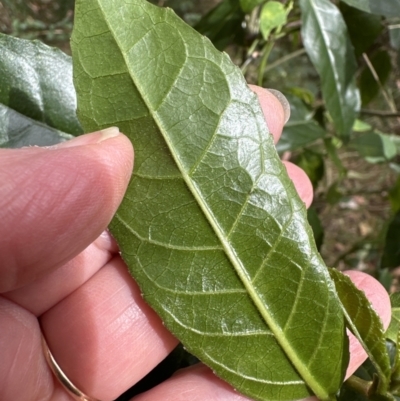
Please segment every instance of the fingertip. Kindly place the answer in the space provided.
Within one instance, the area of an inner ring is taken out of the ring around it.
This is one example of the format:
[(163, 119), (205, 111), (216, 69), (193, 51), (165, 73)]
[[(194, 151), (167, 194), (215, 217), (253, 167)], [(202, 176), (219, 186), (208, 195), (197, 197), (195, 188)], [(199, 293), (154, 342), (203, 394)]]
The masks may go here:
[(301, 168), (290, 162), (283, 161), (284, 166), (285, 165), (288, 175), (292, 181), (298, 194), (308, 209), (310, 207), (313, 201), (313, 187), (311, 182), (306, 173)]
[(282, 93), (278, 92), (278, 91), (266, 89), (255, 85), (249, 85), (250, 89), (257, 94), (260, 104), (262, 110), (269, 130), (273, 136), (275, 144), (277, 143), (282, 133), (283, 127), (287, 120), (290, 114), (290, 107), (288, 102)]

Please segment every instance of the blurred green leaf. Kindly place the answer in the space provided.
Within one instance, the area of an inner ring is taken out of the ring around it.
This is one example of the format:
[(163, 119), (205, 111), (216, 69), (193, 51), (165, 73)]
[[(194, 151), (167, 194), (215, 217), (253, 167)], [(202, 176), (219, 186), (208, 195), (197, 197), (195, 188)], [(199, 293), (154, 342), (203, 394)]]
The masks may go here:
[(388, 79), (392, 70), (391, 58), (389, 54), (386, 50), (381, 50), (372, 56), (370, 60), (373, 67), (379, 79), (379, 83), (375, 78), (368, 65), (365, 65), (360, 76), (359, 82), (359, 86), (361, 94), (362, 105), (364, 106), (371, 102), (381, 91), (381, 86), (384, 86)]
[(76, 135), (83, 132), (76, 116), (76, 95), (72, 80), (72, 67), (71, 58), (57, 49), (49, 47), (37, 41), (24, 40), (0, 34), (0, 146), (5, 147), (15, 147), (31, 145), (49, 145), (70, 138), (70, 134)]
[(364, 52), (368, 50), (382, 32), (384, 28), (381, 17), (367, 12), (362, 11), (356, 8), (348, 6), (346, 3), (340, 2), (340, 9), (348, 29), (351, 41), (355, 49), (355, 53), (357, 57), (361, 55)]
[(393, 218), (388, 228), (386, 236), (384, 249), (381, 261), (381, 268), (394, 268), (400, 266), (400, 211), (398, 211)]
[(325, 168), (324, 160), (321, 154), (320, 154), (306, 148), (299, 156), (296, 160), (296, 164), (305, 171), (311, 182), (314, 188), (315, 189), (320, 181), (324, 176)]
[(208, 40), (189, 27), (170, 10), (152, 6), (143, 0), (78, 0), (72, 46), (74, 57), (74, 76), (78, 94), (79, 114), (87, 130), (115, 124), (135, 143), (135, 167), (126, 195), (110, 226), (132, 274), (140, 285), (146, 300), (162, 317), (167, 327), (196, 355), (239, 391), (259, 400), (298, 399), (315, 392), (321, 399), (332, 400), (341, 384), (348, 361), (348, 340), (345, 334), (344, 320), (334, 286), (315, 246), (304, 206), (277, 155), (256, 95), (250, 90), (239, 70), (224, 53), (218, 52)]
[(324, 229), (315, 207), (312, 206), (308, 208), (307, 213), (308, 221), (310, 225), (312, 228), (314, 237), (318, 250), (320, 250), (324, 240)]
[(256, 7), (261, 4), (265, 2), (265, 0), (240, 0), (240, 4), (242, 9), (245, 13), (249, 13)]
[(346, 26), (338, 8), (328, 0), (300, 0), (300, 6), (302, 10), (302, 29), (303, 43), (310, 58), (320, 76), (323, 96), (327, 109), (340, 136), (348, 138), (360, 107), (359, 93), (355, 81), (355, 75), (357, 67), (353, 48), (350, 42)]
[(325, 198), (328, 203), (332, 205), (334, 205), (340, 202), (344, 196), (342, 192), (340, 191), (338, 182), (334, 182), (328, 189), (326, 193)]
[(290, 104), (291, 110), (291, 115), (289, 120), (284, 127), (282, 135), (279, 142), (277, 144), (277, 149), (279, 153), (295, 150), (309, 145), (319, 139), (325, 137), (326, 132), (313, 118), (313, 113), (303, 102), (303, 101), (296, 96), (285, 94)]
[(380, 15), (383, 15), (389, 17), (396, 17), (400, 16), (400, 0), (341, 0), (349, 5), (357, 8), (363, 11)]
[(390, 160), (397, 155), (397, 148), (395, 143), (390, 135), (377, 132), (368, 132), (354, 138), (348, 145), (352, 147), (366, 160), (371, 163), (379, 163), (386, 162)]
[(396, 181), (395, 185), (393, 187), (389, 192), (389, 198), (391, 205), (392, 209), (395, 213), (399, 211), (400, 211), (400, 176), (399, 176)]
[(235, 43), (242, 44), (243, 42), (245, 33), (242, 25), (245, 15), (237, 0), (223, 0), (219, 4), (203, 17), (194, 27), (197, 31), (209, 38), (217, 49), (222, 50), (230, 44)]
[(353, 131), (356, 132), (367, 132), (372, 130), (372, 126), (364, 121), (357, 119), (354, 124), (353, 127)]
[(275, 1), (268, 1), (262, 8), (260, 16), (260, 29), (263, 36), (265, 40), (268, 38), (272, 30), (276, 29), (284, 25), (287, 21), (287, 13), (285, 8), (283, 4), (279, 2)]
[(391, 374), (391, 369), (389, 356), (386, 347), (386, 343), (384, 329), (380, 318), (368, 300), (364, 292), (358, 289), (352, 282), (349, 277), (335, 269), (329, 269), (332, 279), (334, 280), (337, 292), (342, 303), (348, 326), (351, 331), (363, 346), (375, 368), (379, 377), (378, 394), (385, 395), (387, 391)]

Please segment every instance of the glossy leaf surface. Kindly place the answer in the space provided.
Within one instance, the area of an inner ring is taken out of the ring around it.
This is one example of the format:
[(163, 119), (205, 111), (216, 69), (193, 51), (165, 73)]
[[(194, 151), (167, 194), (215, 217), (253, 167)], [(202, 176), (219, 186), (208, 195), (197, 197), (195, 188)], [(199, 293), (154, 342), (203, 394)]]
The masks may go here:
[(339, 134), (344, 137), (349, 136), (360, 106), (359, 93), (355, 83), (356, 61), (353, 48), (350, 42), (346, 26), (338, 8), (328, 0), (299, 0), (302, 11), (302, 33), (304, 46), (321, 79), (321, 85), (324, 101)]
[(353, 7), (360, 9), (360, 10), (380, 15), (384, 15), (390, 17), (398, 17), (400, 14), (400, 0), (343, 0), (344, 2)]
[(146, 300), (159, 314), (167, 326), (190, 351), (241, 392), (256, 400), (285, 400), (302, 398), (314, 391), (321, 399), (331, 399), (341, 384), (347, 363), (347, 342), (343, 313), (328, 272), (315, 248), (304, 205), (297, 195), (275, 150), (257, 99), (227, 55), (217, 51), (210, 42), (180, 20), (171, 10), (158, 8), (140, 0), (79, 0), (77, 4), (73, 43), (74, 73), (78, 96), (79, 117), (87, 131), (116, 124), (135, 144), (135, 170), (125, 198), (111, 225), (111, 230), (133, 275), (140, 285)]
[(386, 347), (385, 335), (382, 323), (378, 315), (369, 302), (363, 291), (359, 290), (352, 282), (349, 277), (334, 269), (330, 269), (330, 273), (335, 282), (336, 288), (344, 308), (349, 328), (363, 346), (375, 368), (379, 377), (379, 381), (378, 390), (379, 394), (385, 395), (388, 388), (391, 371), (389, 356)]
[(71, 137), (69, 134), (76, 135), (83, 132), (76, 116), (76, 95), (72, 80), (72, 65), (71, 58), (59, 50), (47, 46), (37, 41), (23, 40), (0, 34), (0, 146), (13, 147), (32, 145), (49, 145)]

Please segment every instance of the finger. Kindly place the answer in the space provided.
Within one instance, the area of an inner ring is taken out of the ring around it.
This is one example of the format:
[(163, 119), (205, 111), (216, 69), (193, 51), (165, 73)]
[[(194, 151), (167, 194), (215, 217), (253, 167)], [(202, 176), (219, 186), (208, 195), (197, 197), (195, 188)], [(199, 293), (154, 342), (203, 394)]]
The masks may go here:
[[(383, 286), (371, 276), (365, 273), (357, 271), (345, 271), (346, 276), (347, 274), (356, 286), (363, 291), (382, 320), (385, 331), (389, 325), (391, 318), (391, 305), (389, 295)], [(363, 348), (356, 338), (349, 332), (350, 344), (350, 362), (346, 374), (346, 378), (352, 375), (359, 366), (367, 359), (367, 355)]]
[(32, 282), (13, 291), (2, 294), (4, 297), (23, 307), (36, 316), (40, 316), (86, 282), (105, 265), (110, 261), (113, 256), (118, 252), (117, 244), (108, 231), (104, 231), (101, 235), (82, 252), (64, 265), (40, 277)]
[(299, 167), (290, 162), (283, 161), (284, 166), (285, 165), (287, 172), (293, 183), (297, 192), (302, 200), (305, 204), (307, 208), (312, 204), (313, 198), (313, 187), (311, 182), (306, 173)]
[(281, 92), (274, 90), (268, 90), (258, 86), (253, 85), (249, 85), (250, 89), (254, 91), (257, 95), (269, 130), (274, 138), (274, 142), (277, 143), (282, 133), (283, 126), (288, 120), (290, 116), (290, 106), (287, 100)]
[(50, 349), (61, 368), (74, 384), (87, 394), (105, 401), (114, 399), (142, 378), (167, 356), (177, 344), (177, 340), (169, 333), (153, 310), (144, 302), (138, 287), (131, 278), (119, 255), (100, 270), (87, 282), (41, 317), (41, 325)]
[(108, 224), (123, 197), (132, 169), (132, 147), (130, 141), (123, 135), (110, 137), (99, 132), (93, 134), (82, 136), (52, 148), (4, 149), (0, 151), (1, 164), (0, 169), (0, 222), (0, 253), (1, 257), (0, 272), (0, 292), (6, 292), (21, 286), (33, 280), (51, 267), (61, 266), (84, 249), (101, 234)]
[(220, 379), (215, 376), (210, 369), (201, 364), (199, 364), (180, 371), (172, 377), (163, 383), (144, 393), (135, 397), (130, 401), (205, 401), (250, 401), (250, 399), (233, 390), (230, 386)]

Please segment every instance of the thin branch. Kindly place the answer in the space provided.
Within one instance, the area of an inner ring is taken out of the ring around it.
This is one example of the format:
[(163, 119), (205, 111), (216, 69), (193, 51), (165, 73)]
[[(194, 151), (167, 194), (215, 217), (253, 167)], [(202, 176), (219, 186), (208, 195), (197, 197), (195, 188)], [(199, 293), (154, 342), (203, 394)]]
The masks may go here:
[(388, 118), (399, 118), (400, 116), (400, 112), (393, 112), (389, 111), (375, 110), (361, 109), (360, 113), (367, 115), (383, 117)]
[(304, 49), (300, 49), (288, 54), (285, 56), (277, 60), (266, 67), (264, 73), (265, 73), (277, 67), (282, 64), (287, 62), (294, 58), (298, 57), (306, 53), (306, 50), (303, 48)]
[(390, 99), (389, 95), (383, 86), (377, 73), (368, 56), (366, 53), (363, 53), (363, 57), (370, 71), (382, 92), (385, 99), (390, 109), (393, 113), (394, 113), (398, 112), (392, 100)]

